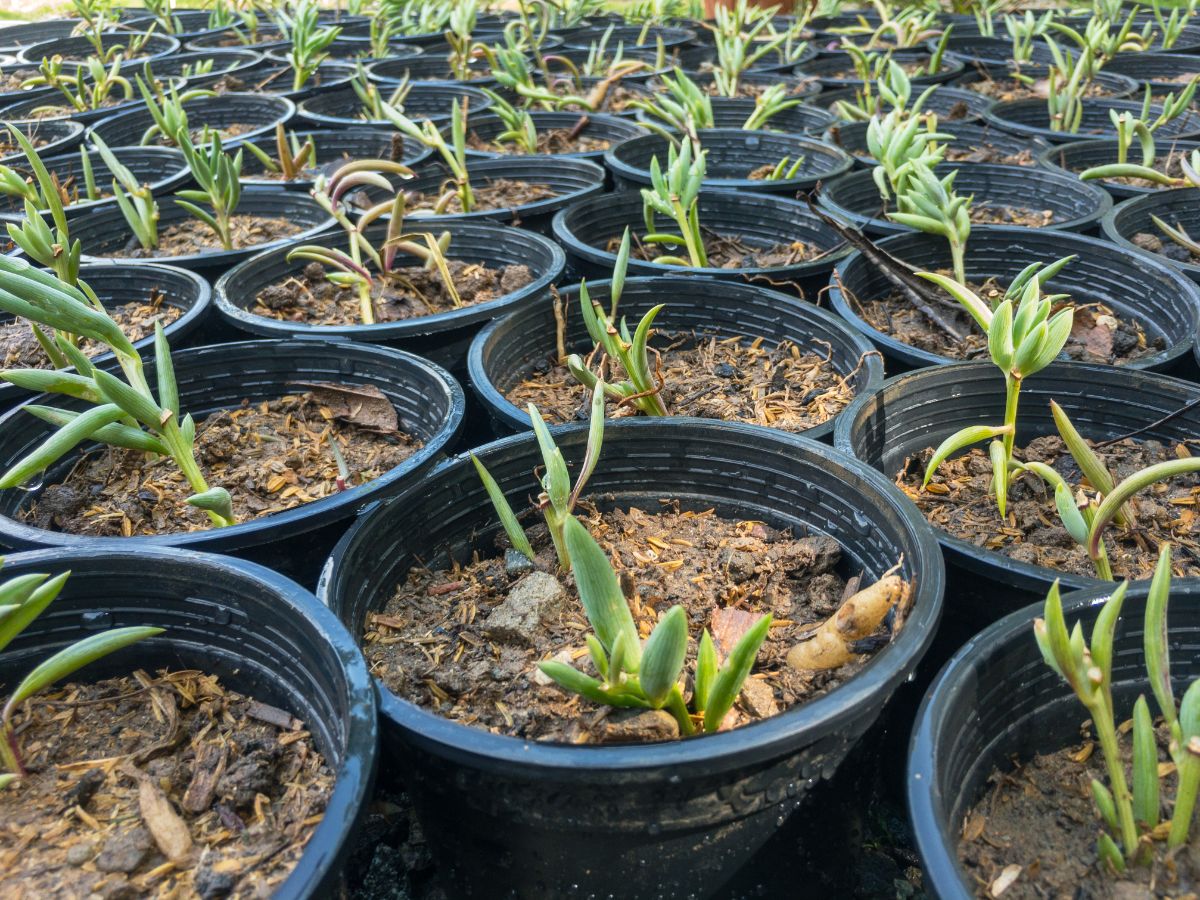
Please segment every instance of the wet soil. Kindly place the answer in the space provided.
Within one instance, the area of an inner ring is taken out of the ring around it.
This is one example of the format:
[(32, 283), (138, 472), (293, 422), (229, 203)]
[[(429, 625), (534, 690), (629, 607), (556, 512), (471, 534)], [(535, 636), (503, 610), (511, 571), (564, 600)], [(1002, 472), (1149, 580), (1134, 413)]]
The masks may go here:
[[(551, 155), (600, 151), (608, 149), (611, 144), (608, 139), (589, 137), (585, 127), (580, 134), (572, 135), (573, 129), (550, 129), (537, 132), (537, 146), (535, 152), (539, 154)], [(498, 143), (484, 139), (472, 132), (467, 141), (467, 148), (478, 151), (508, 154), (521, 154), (527, 152), (510, 143)]]
[[(539, 661), (555, 657), (595, 676), (583, 639), (589, 629), (570, 574), (554, 578), (557, 563), (543, 524), (527, 529), (537, 554), (535, 570), (520, 554), (495, 557), (482, 550), (470, 565), (437, 572), (415, 567), (382, 612), (368, 617), (364, 648), (374, 674), (399, 696), (455, 721), (526, 739), (572, 743), (651, 741), (677, 738), (676, 722), (666, 713), (628, 714), (564, 692), (535, 668)], [(750, 624), (769, 611), (776, 619), (738, 702), (722, 727), (732, 727), (769, 716), (829, 691), (852, 676), (870, 654), (891, 640), (888, 623), (860, 645), (862, 655), (841, 668), (818, 672), (793, 670), (783, 662), (788, 650), (817, 623), (826, 620), (857, 587), (836, 571), (842, 553), (836, 541), (825, 536), (799, 537), (775, 531), (762, 523), (718, 518), (712, 510), (686, 511), (664, 499), (654, 511), (632, 508), (601, 513), (583, 503), (575, 509), (615, 565), (641, 637), (647, 637), (659, 615), (678, 603), (688, 611), (690, 642), (686, 672), (693, 672), (697, 642), (704, 627), (712, 631), (721, 658)], [(530, 618), (515, 618), (513, 609), (537, 592), (539, 601)], [(906, 602), (890, 624), (898, 632)]]
[[(788, 244), (780, 243), (765, 247), (752, 245), (736, 236), (720, 235), (705, 229), (703, 235), (708, 267), (728, 269), (753, 268), (781, 268), (818, 259), (828, 251), (800, 240)], [(658, 244), (643, 244), (638, 234), (633, 234), (631, 257), (651, 262), (662, 256), (676, 256), (687, 259), (687, 248)], [(617, 236), (610, 240), (606, 246), (609, 251), (615, 253), (619, 247), (621, 237)]]
[[(122, 250), (101, 255), (112, 258), (148, 259), (224, 251), (219, 238), (209, 226), (197, 219), (189, 218), (160, 230), (157, 248), (147, 251), (137, 243), (136, 237), (131, 237), (129, 243)], [(231, 220), (234, 250), (276, 241), (304, 231), (308, 226), (284, 218), (264, 217), (248, 215), (234, 215)]]
[[(652, 342), (659, 347), (654, 355), (663, 386), (659, 395), (669, 414), (752, 423), (795, 433), (820, 425), (840, 413), (855, 396), (851, 383), (854, 373), (839, 374), (829, 363), (829, 347), (817, 345), (803, 349), (788, 340), (773, 345), (761, 338), (725, 338), (693, 333), (656, 333)], [(567, 370), (552, 358), (537, 360), (521, 375), (521, 381), (505, 393), (510, 402), (524, 410), (529, 402), (536, 404), (544, 419), (554, 425), (589, 418), (590, 395)], [(636, 408), (609, 400), (607, 416), (611, 418), (638, 414)], [(604, 376), (609, 384), (626, 379), (618, 364), (607, 361)], [(597, 361), (590, 361), (594, 372)]]
[(155, 678), (140, 670), (131, 676), (86, 684), (72, 683), (42, 694), (16, 712), (16, 726), (30, 776), (0, 793), (0, 858), (5, 862), (5, 896), (261, 898), (273, 893), (293, 869), (322, 817), (335, 780), (303, 724), (286, 712), (224, 688), (216, 677), (195, 671), (160, 672)]
[[(28, 368), (51, 369), (53, 365), (38, 342), (28, 321), (23, 319), (16, 319), (0, 325), (0, 355), (3, 359), (2, 369)], [(130, 303), (108, 308), (109, 316), (114, 319), (131, 342), (136, 342), (153, 334), (155, 322), (161, 322), (164, 328), (183, 315), (184, 310), (173, 305), (163, 304), (160, 297), (158, 303)], [(82, 338), (79, 346), (90, 358), (109, 351), (107, 347)]]
[[(421, 443), (404, 431), (389, 401), (374, 387), (327, 385), (307, 393), (216, 412), (197, 424), (196, 446), (198, 462), (210, 485), (225, 487), (231, 494), (236, 518), (240, 522), (280, 512), (333, 495), (341, 489), (338, 462), (329, 442), (336, 441), (349, 472), (345, 487), (355, 487), (388, 472), (421, 448)], [(130, 450), (100, 446), (80, 458), (63, 480), (43, 488), (20, 514), (21, 519), (40, 528), (77, 534), (120, 536), (176, 533), (210, 528), (208, 515), (184, 502), (193, 492), (173, 461)]]
[[(557, 196), (556, 192), (547, 185), (507, 179), (482, 179), (477, 182), (473, 180), (471, 186), (475, 203), (474, 210), (514, 209), (521, 206)], [(441, 195), (409, 193), (408, 209), (412, 211), (423, 210), (432, 212), (438, 204)], [(455, 193), (440, 214), (451, 214), (461, 212), (461, 202)], [(445, 192), (454, 190), (453, 181), (448, 181), (442, 186)]]
[[(909, 459), (894, 479), (934, 526), (972, 544), (1020, 561), (1082, 575), (1096, 574), (1084, 547), (1077, 545), (1062, 526), (1055, 508), (1053, 494), (1038, 477), (1027, 472), (1012, 478), (1008, 493), (1007, 518), (1001, 522), (992, 487), (991, 468), (986, 449), (976, 448), (941, 465), (926, 489), (920, 488), (925, 466), (933, 452), (932, 447)], [(1200, 475), (1189, 473), (1142, 492), (1130, 501), (1138, 524), (1129, 530), (1112, 524), (1104, 538), (1115, 578), (1148, 579), (1153, 573), (1159, 545), (1168, 540), (1174, 547), (1174, 573), (1190, 578), (1200, 574), (1200, 545), (1197, 541), (1196, 504), (1200, 495)], [(1190, 455), (1200, 447), (1200, 441), (1173, 444), (1127, 439), (1097, 450), (1117, 482), (1149, 465)], [(1036, 438), (1014, 452), (1019, 461), (1041, 461), (1053, 467), (1073, 487), (1078, 488), (1084, 480), (1058, 436)]]
[[(325, 268), (315, 261), (306, 266), (301, 277), (292, 277), (266, 288), (257, 295), (252, 313), (286, 321), (299, 321), (321, 325), (361, 325), (359, 300), (356, 289), (335, 285), (327, 280)], [(386, 282), (376, 279), (373, 285), (373, 306), (377, 323), (396, 321), (449, 311), (456, 307), (438, 272), (420, 267), (407, 267), (399, 270)], [(468, 306), (491, 301), (512, 293), (529, 284), (534, 279), (527, 266), (516, 265), (495, 269), (459, 260), (448, 260), (447, 264), (463, 305)]]
[[(1140, 232), (1133, 235), (1129, 240), (1137, 247), (1176, 262), (1196, 264), (1200, 256), (1163, 234), (1153, 234), (1146, 232)], [(1168, 222), (1172, 226), (1178, 228), (1178, 223)]]

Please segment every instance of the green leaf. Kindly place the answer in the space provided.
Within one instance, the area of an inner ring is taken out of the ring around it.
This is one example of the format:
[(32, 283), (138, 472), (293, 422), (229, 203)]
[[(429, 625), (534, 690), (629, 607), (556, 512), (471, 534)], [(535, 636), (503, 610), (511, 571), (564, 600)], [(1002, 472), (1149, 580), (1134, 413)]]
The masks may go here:
[[(581, 601), (590, 624), (604, 647), (611, 653), (619, 635), (624, 634), (636, 645), (640, 642), (632, 615), (607, 557), (582, 523), (570, 515), (564, 524), (564, 538)], [(631, 671), (637, 671), (637, 659)]]
[(539, 669), (566, 690), (579, 694), (599, 704), (626, 707), (635, 707), (646, 708), (648, 705), (645, 700), (633, 694), (606, 691), (600, 682), (566, 664), (556, 660), (546, 660), (538, 664)]
[(470, 457), (508, 538), (513, 547), (532, 561), (535, 555), (526, 535), (520, 525), (516, 515), (494, 478), (475, 454), (471, 452)]
[(231, 522), (234, 518), (231, 496), (224, 487), (212, 487), (205, 491), (188, 496), (185, 502), (192, 506), (215, 514)]
[(114, 404), (105, 404), (86, 411), (53, 434), (41, 445), (10, 468), (0, 479), (0, 489), (12, 488), (23, 483), (35, 475), (43, 471), (84, 440), (91, 438), (98, 429), (121, 418), (122, 411)]
[(161, 322), (156, 320), (154, 339), (157, 382), (158, 388), (158, 403), (162, 409), (175, 413), (178, 418), (179, 410), (179, 398), (170, 349)]
[(956, 452), (981, 441), (999, 437), (1011, 431), (1011, 427), (1007, 426), (969, 426), (947, 437), (935, 450), (926, 468), (922, 486), (926, 486), (937, 468), (947, 459)]
[(561, 452), (557, 447), (540, 413), (534, 403), (529, 403), (528, 407), (531, 423), (537, 439), (546, 471), (543, 482), (552, 505), (555, 511), (564, 515), (568, 513), (571, 485), (569, 472)]
[(1114, 872), (1119, 874), (1125, 872), (1126, 864), (1119, 848), (1111, 836), (1107, 833), (1101, 833), (1097, 840), (1097, 854), (1101, 862), (1106, 865)]
[(1192, 472), (1200, 471), (1200, 457), (1188, 457), (1190, 458), (1170, 460), (1153, 465), (1132, 474), (1115, 486), (1112, 492), (1105, 496), (1093, 518), (1088, 540), (1089, 555), (1095, 560), (1098, 556), (1100, 539), (1109, 522), (1124, 503), (1140, 491), (1156, 482)]
[(590, 658), (603, 679), (607, 679), (609, 675), (609, 666), (606, 651), (594, 634), (588, 633), (585, 638), (586, 643)]
[(1104, 463), (1073, 425), (1066, 413), (1058, 403), (1052, 400), (1050, 404), (1053, 418), (1059, 434), (1075, 462), (1092, 487), (1102, 494), (1106, 494), (1112, 491), (1114, 484), (1112, 477)]
[[(137, 428), (117, 422), (100, 428), (92, 434), (92, 438), (108, 445), (165, 456), (169, 454), (165, 445), (155, 437)], [(26, 412), (53, 425), (60, 427), (77, 418), (79, 413), (33, 404), (26, 404), (23, 408)]]
[(1086, 521), (1075, 501), (1070, 489), (1065, 483), (1061, 481), (1054, 486), (1054, 499), (1057, 512), (1064, 527), (1073, 539), (1080, 545), (1086, 545), (1088, 529)]
[(94, 375), (94, 381), (103, 396), (108, 402), (116, 405), (126, 414), (152, 429), (156, 430), (161, 427), (160, 420), (162, 410), (150, 399), (120, 379), (103, 370), (97, 370)]
[(728, 655), (725, 663), (720, 669), (709, 693), (704, 714), (704, 731), (715, 732), (736, 700), (743, 683), (753, 667), (759, 648), (767, 636), (772, 620), (771, 614), (766, 614), (747, 630)]
[(624, 231), (613, 269), (610, 290), (610, 317), (615, 319), (620, 298), (622, 293), (627, 272), (631, 248), (631, 237), (630, 230), (627, 226)]
[(693, 705), (697, 712), (703, 712), (706, 708), (711, 689), (718, 672), (718, 660), (714, 643), (708, 629), (704, 629), (701, 639), (697, 657), (693, 696)]
[(990, 325), (987, 330), (989, 353), (994, 364), (1003, 371), (1008, 372), (1012, 367), (1014, 355), (1014, 347), (1012, 337), (1013, 301), (1005, 299), (996, 309)]
[(0, 373), (0, 379), (32, 392), (61, 394), (88, 400), (94, 403), (101, 402), (101, 397), (92, 379), (81, 375), (59, 371), (36, 369), (12, 369)]
[(1144, 828), (1152, 829), (1157, 826), (1159, 819), (1160, 799), (1158, 769), (1158, 752), (1151, 714), (1144, 696), (1139, 696), (1133, 709), (1133, 742), (1132, 761), (1133, 783), (1133, 808), (1135, 820)]
[[(20, 601), (19, 609), (0, 622), (0, 652), (33, 621), (37, 618), (52, 601), (58, 596), (71, 573), (66, 571), (45, 582), (46, 575), (21, 576), (12, 582), (26, 578), (41, 579), (45, 583), (36, 583), (31, 592)], [(6, 593), (10, 582), (4, 585), (0, 590)], [(20, 586), (22, 593), (27, 582), (24, 582)]]
[(1092, 795), (1098, 811), (1103, 822), (1111, 831), (1119, 833), (1118, 821), (1114, 799), (1110, 791), (1103, 783), (1096, 779), (1091, 779), (1091, 785)]
[(1021, 378), (1033, 375), (1044, 368), (1056, 359), (1062, 351), (1072, 332), (1074, 308), (1067, 308), (1056, 314), (1046, 325), (1045, 337), (1034, 359), (1018, 369)]
[(984, 333), (990, 333), (990, 329), (993, 318), (993, 314), (990, 306), (967, 287), (948, 277), (935, 272), (916, 272), (918, 276), (935, 284), (943, 289), (962, 305), (975, 320)]
[(1169, 543), (1164, 542), (1160, 547), (1155, 571), (1147, 594), (1144, 634), (1144, 653), (1148, 677), (1161, 714), (1169, 725), (1173, 725), (1177, 720), (1176, 704), (1173, 692), (1170, 674), (1170, 656), (1166, 617), (1171, 581), (1171, 549)]
[(687, 650), (687, 614), (682, 606), (675, 605), (661, 617), (643, 647), (639, 676), (642, 690), (652, 707), (661, 708), (671, 691), (676, 685), (682, 670)]
[(993, 440), (989, 445), (989, 454), (992, 467), (993, 489), (997, 502), (998, 510), (1002, 518), (1006, 515), (1006, 508), (1008, 485), (1008, 457), (1003, 441)]
[(1101, 688), (1106, 690), (1111, 683), (1111, 673), (1115, 630), (1128, 586), (1128, 582), (1123, 582), (1112, 593), (1099, 612), (1091, 636), (1091, 654), (1093, 666), (1099, 669), (1102, 675)]

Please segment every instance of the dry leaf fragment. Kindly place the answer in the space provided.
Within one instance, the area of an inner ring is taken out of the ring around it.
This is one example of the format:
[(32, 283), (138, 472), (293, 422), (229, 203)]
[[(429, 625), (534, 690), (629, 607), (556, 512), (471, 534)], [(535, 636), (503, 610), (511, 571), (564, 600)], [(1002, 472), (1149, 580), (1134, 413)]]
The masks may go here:
[(398, 432), (399, 422), (395, 408), (381, 390), (373, 385), (351, 385), (321, 382), (317, 383), (293, 383), (311, 392), (318, 403), (329, 407), (334, 417), (364, 429), (384, 434), (392, 434)]
[(247, 716), (265, 722), (288, 732), (295, 729), (301, 724), (285, 711), (258, 701), (252, 701), (247, 709)]
[(990, 895), (995, 898), (998, 897), (1013, 884), (1022, 872), (1022, 866), (1014, 864), (1005, 867), (997, 878), (990, 884)]
[(976, 812), (969, 818), (964, 823), (962, 831), (962, 840), (965, 842), (970, 842), (979, 838), (985, 830), (986, 822), (986, 818), (980, 813)]
[(139, 813), (160, 851), (178, 868), (189, 868), (193, 863), (192, 853), (193, 844), (189, 829), (181, 817), (176, 813), (169, 800), (152, 778), (131, 765), (126, 765), (122, 770), (139, 782)]
[(742, 609), (728, 607), (715, 609), (711, 618), (711, 630), (719, 664), (723, 664), (726, 657), (745, 633), (757, 622), (760, 616)]

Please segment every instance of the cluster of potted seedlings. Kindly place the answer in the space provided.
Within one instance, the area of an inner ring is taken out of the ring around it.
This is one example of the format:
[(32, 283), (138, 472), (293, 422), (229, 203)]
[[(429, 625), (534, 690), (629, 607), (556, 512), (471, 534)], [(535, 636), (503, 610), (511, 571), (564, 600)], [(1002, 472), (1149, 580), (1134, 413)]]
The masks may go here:
[[(437, 887), (455, 896), (714, 896), (883, 718), (913, 729), (906, 793), (925, 894), (939, 897), (1190, 896), (1200, 879), (1189, 836), (1200, 779), (1200, 690), (1192, 682), (1198, 581), (1200, 242), (1200, 31), (1194, 3), (923, 3), (718, 5), (710, 18), (690, 0), (483, 3), (475, 0), (175, 4), (72, 0), (71, 17), (0, 28), (0, 350), (0, 546), (8, 555), (0, 588), (0, 849), (7, 881), (32, 896), (322, 897), (364, 881), (346, 859), (372, 863), (375, 772), (397, 775), (437, 864)], [(898, 698), (929, 688), (914, 723)]]

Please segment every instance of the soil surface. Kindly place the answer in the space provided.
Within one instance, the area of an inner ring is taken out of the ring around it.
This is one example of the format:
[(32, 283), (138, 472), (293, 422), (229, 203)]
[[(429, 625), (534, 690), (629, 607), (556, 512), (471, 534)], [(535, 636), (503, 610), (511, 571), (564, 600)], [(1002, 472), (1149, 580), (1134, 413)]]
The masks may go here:
[(335, 780), (302, 723), (286, 712), (225, 689), (216, 678), (196, 671), (161, 672), (156, 678), (138, 670), (133, 676), (85, 684), (72, 683), (42, 694), (18, 710), (15, 723), (30, 776), (0, 793), (0, 855), (5, 865), (5, 896), (261, 898), (271, 895), (293, 869), (322, 817)]
[[(759, 82), (753, 82), (749, 83), (739, 80), (734, 98), (745, 98), (756, 99), (772, 85)], [(785, 93), (789, 96), (801, 94), (809, 87), (806, 81), (801, 83), (791, 83), (783, 82), (788, 89)], [(704, 93), (714, 97), (724, 97), (715, 81), (709, 81), (701, 87)]]
[[(600, 112), (613, 113), (624, 111), (633, 100), (646, 99), (646, 93), (627, 88), (618, 83), (609, 87), (600, 106), (596, 111)], [(585, 87), (579, 90), (572, 80), (556, 78), (546, 83), (549, 90), (560, 96), (577, 96), (586, 98), (589, 94), (591, 88)], [(561, 108), (566, 111), (573, 111), (580, 110), (579, 104), (567, 104)]]
[[(1133, 235), (1130, 239), (1135, 246), (1174, 261), (1195, 264), (1200, 257), (1192, 252), (1187, 248), (1163, 234), (1153, 234), (1146, 232), (1141, 232)], [(1178, 223), (1168, 222), (1171, 226), (1178, 227)]]
[[(1102, 829), (1089, 786), (1093, 779), (1109, 784), (1103, 758), (1089, 726), (1082, 728), (1080, 743), (1055, 753), (1038, 755), (1010, 772), (993, 772), (986, 795), (963, 819), (958, 857), (968, 876), (975, 880), (977, 897), (991, 900), (997, 879), (1014, 879), (1001, 893), (1003, 900), (1040, 900), (1047, 897), (1086, 897), (1101, 900), (1141, 900), (1195, 897), (1200, 890), (1200, 850), (1193, 839), (1169, 864), (1165, 858), (1165, 840), (1156, 841), (1156, 859), (1152, 866), (1131, 866), (1124, 875), (1115, 876), (1102, 869), (1096, 853), (1096, 838)], [(1173, 807), (1177, 776), (1166, 748), (1169, 739), (1164, 726), (1158, 727), (1160, 772), (1167, 766), (1172, 773), (1161, 780), (1166, 809)], [(1127, 779), (1131, 777), (1129, 737), (1121, 737)]]
[[(339, 465), (329, 441), (336, 440), (349, 472), (345, 487), (359, 486), (391, 470), (421, 448), (421, 443), (401, 430), (393, 407), (378, 389), (345, 385), (322, 385), (304, 394), (216, 412), (197, 424), (196, 458), (210, 485), (224, 487), (230, 492), (238, 522), (262, 517), (330, 496), (339, 491)], [(62, 481), (46, 486), (20, 514), (23, 520), (40, 528), (78, 534), (113, 536), (147, 535), (201, 530), (211, 527), (207, 514), (184, 503), (193, 492), (173, 461), (130, 450), (102, 446), (81, 457)]]
[[(818, 259), (828, 251), (802, 241), (775, 244), (767, 247), (753, 245), (736, 236), (720, 235), (703, 228), (703, 235), (708, 267), (729, 269), (752, 268), (780, 268)], [(631, 257), (651, 262), (662, 256), (676, 256), (687, 259), (687, 248), (656, 244), (644, 244), (638, 235), (631, 232), (633, 242)], [(609, 252), (616, 253), (620, 244), (620, 236), (611, 238), (607, 245)]]
[[(798, 434), (838, 415), (855, 396), (850, 382), (854, 373), (841, 374), (828, 364), (828, 345), (804, 349), (786, 340), (773, 346), (761, 338), (721, 338), (702, 334), (656, 333), (654, 343), (661, 346), (655, 356), (664, 386), (659, 394), (669, 414), (754, 423)], [(588, 420), (590, 395), (563, 366), (557, 365), (552, 356), (535, 362), (522, 375), (522, 380), (506, 393), (508, 400), (523, 410), (529, 402), (535, 403), (546, 421), (555, 424)], [(609, 418), (638, 414), (635, 407), (609, 400)], [(618, 364), (607, 362), (604, 377), (610, 383), (626, 379)]]
[[(189, 218), (159, 230), (157, 247), (151, 251), (143, 249), (133, 236), (122, 250), (101, 255), (111, 258), (151, 259), (223, 251), (223, 247), (215, 232), (206, 224), (195, 218)], [(238, 249), (273, 242), (304, 231), (308, 226), (285, 218), (265, 217), (249, 215), (235, 215), (231, 217), (232, 247)]]
[(1036, 166), (1036, 159), (1032, 151), (1026, 148), (1016, 153), (1001, 150), (989, 144), (974, 146), (964, 146), (949, 142), (945, 150), (945, 161), (952, 162), (987, 163), (992, 164), (1026, 166)]
[[(983, 78), (960, 86), (1000, 102), (1005, 102), (1029, 99), (1046, 99), (1049, 94), (1049, 82), (1042, 78), (1029, 85), (1016, 79), (993, 79)], [(1093, 82), (1085, 91), (1084, 97), (1110, 97), (1113, 93), (1103, 85)]]
[[(1189, 156), (1188, 152), (1173, 150), (1167, 154), (1156, 157), (1151, 167), (1157, 171), (1173, 178), (1184, 178), (1181, 162)], [(1163, 190), (1164, 186), (1143, 178), (1121, 176), (1119, 177), (1100, 179), (1099, 184), (1118, 184), (1158, 190)], [(1078, 165), (1070, 167), (1065, 166), (1061, 156), (1053, 161), (1059, 166), (1077, 172), (1081, 172), (1090, 166)], [(1141, 157), (1131, 155), (1128, 162), (1141, 165)], [(1108, 161), (1115, 164), (1117, 160), (1113, 159)]]
[[(413, 569), (382, 612), (368, 617), (364, 648), (374, 674), (399, 696), (453, 720), (524, 739), (578, 743), (656, 741), (679, 737), (676, 722), (664, 712), (615, 711), (561, 690), (535, 667), (539, 661), (555, 657), (595, 676), (583, 639), (589, 629), (571, 575), (555, 578), (556, 560), (543, 523), (527, 529), (537, 554), (536, 567), (515, 551), (448, 570)], [(759, 523), (717, 518), (712, 511), (687, 511), (664, 499), (653, 513), (635, 508), (599, 513), (585, 503), (575, 509), (615, 565), (641, 637), (648, 636), (659, 614), (679, 603), (689, 612), (689, 673), (693, 671), (696, 647), (703, 628), (710, 628), (721, 659), (744, 630), (765, 613), (774, 613), (775, 622), (725, 728), (767, 717), (830, 690), (856, 673), (867, 655), (833, 671), (803, 672), (785, 666), (786, 653), (811, 626), (827, 619), (856, 588), (835, 571), (842, 553), (836, 541), (826, 536), (795, 537)], [(860, 646), (868, 655), (890, 641), (890, 626), (900, 629), (905, 603), (899, 613)]]
[[(325, 267), (315, 261), (306, 266), (301, 277), (292, 277), (266, 288), (257, 295), (252, 313), (286, 321), (299, 321), (322, 325), (361, 325), (359, 299), (355, 288), (337, 286), (327, 280)], [(437, 270), (427, 270), (421, 267), (407, 267), (397, 270), (387, 282), (376, 279), (372, 293), (376, 322), (396, 321), (449, 311), (456, 307)], [(529, 284), (534, 279), (528, 267), (518, 264), (495, 269), (459, 260), (448, 260), (447, 264), (463, 305), (468, 306), (491, 301), (512, 293)]]
[[(976, 448), (941, 465), (926, 489), (920, 488), (925, 466), (932, 453), (932, 447), (909, 459), (894, 480), (917, 505), (930, 523), (955, 537), (1019, 561), (1082, 575), (1096, 575), (1085, 549), (1076, 543), (1062, 526), (1055, 508), (1053, 493), (1038, 476), (1026, 472), (1010, 480), (1006, 520), (1000, 520), (992, 487), (991, 464), (985, 449)], [(1167, 540), (1175, 547), (1174, 570), (1178, 576), (1193, 577), (1200, 575), (1200, 545), (1197, 541), (1195, 506), (1200, 495), (1200, 474), (1183, 475), (1142, 492), (1130, 501), (1138, 523), (1132, 530), (1110, 525), (1104, 538), (1114, 577), (1138, 579), (1152, 577), (1160, 544)], [(1200, 441), (1173, 444), (1127, 439), (1097, 450), (1117, 482), (1154, 463), (1192, 455), (1200, 446)], [(1058, 436), (1036, 438), (1013, 453), (1019, 461), (1041, 461), (1053, 467), (1076, 490), (1084, 480)]]
[[(37, 107), (24, 114), (24, 119), (37, 120), (68, 117), (75, 115), (77, 111), (73, 106), (65, 105), (51, 105)], [(109, 109), (137, 102), (130, 98), (110, 98), (103, 101), (97, 106), (91, 109)]]
[(17, 93), (24, 90), (23, 84), (28, 78), (36, 77), (39, 73), (38, 67), (31, 64), (30, 68), (7, 73), (0, 73), (0, 94)]
[[(536, 153), (548, 155), (602, 151), (608, 149), (610, 145), (610, 140), (588, 136), (586, 125), (578, 135), (573, 134), (574, 129), (559, 128), (538, 131)], [(467, 140), (467, 147), (473, 150), (509, 154), (522, 154), (526, 152), (513, 143), (498, 143), (484, 139), (472, 132)], [(581, 117), (581, 121), (585, 121), (587, 117)]]
[[(514, 209), (521, 206), (557, 196), (556, 192), (547, 185), (507, 179), (489, 179), (485, 178), (471, 184), (476, 210)], [(409, 193), (407, 208), (411, 211), (422, 210), (433, 211), (439, 202), (441, 195)], [(440, 212), (446, 214), (461, 212), (461, 204), (456, 192)], [(444, 192), (454, 191), (453, 181), (449, 180), (442, 185)]]
[[(28, 321), (23, 319), (16, 319), (0, 325), (0, 353), (3, 357), (2, 367), (6, 369), (19, 368), (51, 369), (53, 365), (38, 342)], [(184, 310), (178, 307), (162, 303), (160, 298), (158, 303), (131, 303), (108, 309), (110, 317), (114, 319), (131, 342), (136, 342), (153, 334), (155, 322), (161, 322), (164, 328), (183, 315)], [(107, 347), (84, 338), (80, 340), (80, 347), (90, 358), (109, 351)]]
[[(937, 308), (938, 313), (966, 336), (961, 341), (936, 325), (899, 292), (892, 292), (864, 303), (848, 294), (848, 302), (873, 328), (911, 346), (953, 359), (987, 359), (987, 339), (964, 309), (947, 294), (945, 304)], [(1116, 315), (1107, 305), (1097, 303), (1076, 303), (1073, 329), (1063, 351), (1072, 360), (1120, 365), (1161, 351), (1166, 348), (1164, 338), (1148, 336), (1140, 322)], [(976, 294), (990, 303), (998, 303), (1004, 290), (992, 279), (982, 285), (969, 285)]]

